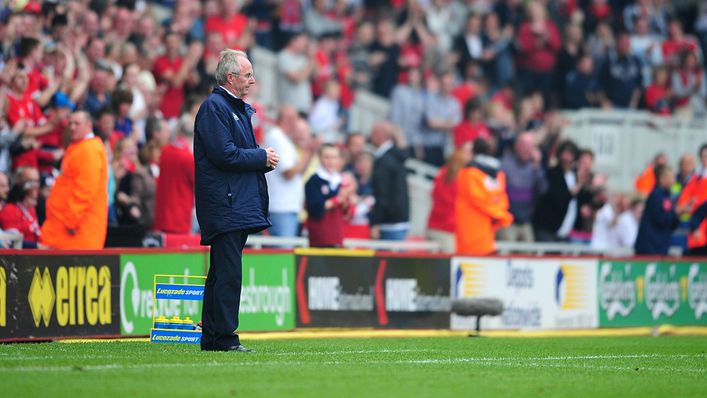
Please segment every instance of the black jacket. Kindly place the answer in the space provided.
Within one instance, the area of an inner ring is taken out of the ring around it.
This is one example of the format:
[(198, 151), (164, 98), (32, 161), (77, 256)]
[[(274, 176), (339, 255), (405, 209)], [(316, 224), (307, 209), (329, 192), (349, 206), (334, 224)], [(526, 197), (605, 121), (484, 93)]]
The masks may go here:
[(268, 216), (269, 199), (265, 174), (269, 170), (266, 166), (266, 151), (256, 144), (250, 117), (255, 111), (249, 104), (232, 96), (221, 87), (216, 87), (200, 108), (196, 116), (194, 144), (195, 170), (195, 188), (196, 210), (202, 236), (201, 243), (205, 245), (211, 244), (216, 236), (223, 233), (238, 230), (254, 233), (271, 226)]
[(409, 196), (407, 182), (407, 175), (404, 163), (406, 156), (400, 149), (393, 147), (380, 157), (375, 159), (373, 167), (371, 182), (375, 203), (370, 214), (370, 225), (391, 224), (400, 223), (409, 221)]
[(535, 228), (554, 233), (558, 231), (561, 226), (573, 197), (567, 185), (562, 167), (559, 165), (548, 170), (547, 174), (548, 186), (547, 192), (541, 196), (537, 203), (533, 218), (533, 224)]

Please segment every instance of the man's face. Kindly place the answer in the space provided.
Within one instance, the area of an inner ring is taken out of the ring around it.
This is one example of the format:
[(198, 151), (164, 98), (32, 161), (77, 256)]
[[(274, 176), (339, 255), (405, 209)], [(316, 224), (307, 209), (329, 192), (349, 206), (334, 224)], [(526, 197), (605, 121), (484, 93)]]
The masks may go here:
[(356, 135), (350, 139), (348, 144), (347, 149), (350, 155), (355, 157), (364, 151), (365, 147), (365, 137), (361, 135)]
[(238, 74), (232, 73), (231, 75), (233, 79), (232, 81), (232, 85), (238, 97), (242, 98), (248, 95), (250, 88), (255, 82), (255, 78), (253, 72), (252, 64), (246, 59), (242, 57), (237, 57), (240, 67), (240, 71)]
[(4, 173), (0, 173), (0, 201), (4, 201), (8, 199), (7, 198), (9, 190), (9, 183), (8, 178)]
[(14, 76), (12, 80), (12, 86), (13, 90), (19, 93), (24, 93), (28, 86), (29, 80), (26, 72), (19, 70)]
[(69, 124), (71, 135), (72, 142), (78, 141), (87, 135), (91, 130), (91, 125), (85, 114), (81, 113), (75, 113), (71, 115)]

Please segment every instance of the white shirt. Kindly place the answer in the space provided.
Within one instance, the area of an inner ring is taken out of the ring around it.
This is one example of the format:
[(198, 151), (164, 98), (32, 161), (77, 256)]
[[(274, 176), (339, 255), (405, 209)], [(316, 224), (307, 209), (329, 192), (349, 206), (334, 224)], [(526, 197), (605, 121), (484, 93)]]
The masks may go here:
[(639, 223), (631, 210), (622, 212), (618, 219), (616, 229), (617, 246), (623, 248), (633, 248), (638, 233)]
[(277, 168), (270, 172), (265, 174), (268, 183), (269, 199), (269, 208), (270, 212), (279, 213), (297, 213), (302, 209), (304, 201), (304, 187), (302, 174), (297, 174), (288, 180), (284, 177), (284, 172), (292, 168), (297, 164), (299, 156), (296, 148), (293, 142), (284, 132), (279, 126), (273, 126), (267, 132), (265, 136), (264, 143), (266, 147), (272, 147), (280, 156), (280, 161)]
[[(577, 215), (577, 201), (574, 197), (570, 202), (564, 219), (557, 233), (558, 236), (563, 238), (568, 237), (574, 225)], [(571, 170), (564, 175), (568, 190), (572, 190), (577, 183), (576, 176)]]
[(598, 211), (594, 222), (592, 232), (591, 247), (598, 249), (613, 249), (618, 247), (618, 240), (616, 234), (615, 226), (612, 225), (614, 220), (615, 214), (613, 207), (608, 202)]
[(309, 116), (309, 122), (313, 133), (319, 136), (326, 143), (338, 143), (342, 141), (342, 135), (339, 129), (339, 102), (325, 96), (321, 96), (315, 103)]

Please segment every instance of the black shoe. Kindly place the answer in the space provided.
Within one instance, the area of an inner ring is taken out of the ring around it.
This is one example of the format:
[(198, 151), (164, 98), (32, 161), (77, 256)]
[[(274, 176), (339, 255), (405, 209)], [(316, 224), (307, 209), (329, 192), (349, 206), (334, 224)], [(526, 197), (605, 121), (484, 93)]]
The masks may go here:
[(240, 344), (237, 345), (229, 347), (226, 351), (233, 351), (247, 353), (253, 353), (254, 351)]

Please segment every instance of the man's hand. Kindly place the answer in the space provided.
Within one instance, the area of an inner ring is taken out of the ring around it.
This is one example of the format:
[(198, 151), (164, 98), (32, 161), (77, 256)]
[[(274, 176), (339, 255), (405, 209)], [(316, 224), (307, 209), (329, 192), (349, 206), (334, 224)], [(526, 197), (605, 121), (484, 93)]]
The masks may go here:
[(269, 147), (266, 150), (267, 157), (266, 162), (266, 167), (274, 169), (277, 165), (279, 162), (280, 158), (273, 148)]
[(380, 226), (376, 225), (377, 226), (372, 226), (370, 230), (370, 235), (371, 239), (376, 240), (380, 239)]

